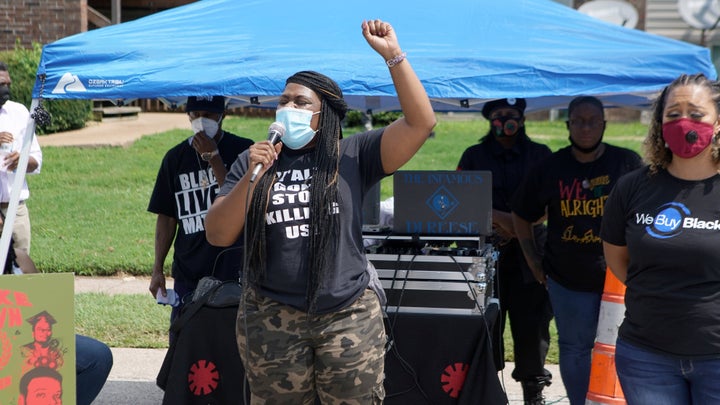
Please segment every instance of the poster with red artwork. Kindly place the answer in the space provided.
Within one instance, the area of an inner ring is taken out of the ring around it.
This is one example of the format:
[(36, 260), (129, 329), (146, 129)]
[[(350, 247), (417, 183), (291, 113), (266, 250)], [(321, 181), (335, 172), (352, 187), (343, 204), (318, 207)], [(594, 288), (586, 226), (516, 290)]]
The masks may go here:
[(0, 405), (31, 405), (38, 404), (71, 405), (76, 404), (74, 309), (74, 276), (70, 273), (47, 274), (4, 275), (0, 277)]

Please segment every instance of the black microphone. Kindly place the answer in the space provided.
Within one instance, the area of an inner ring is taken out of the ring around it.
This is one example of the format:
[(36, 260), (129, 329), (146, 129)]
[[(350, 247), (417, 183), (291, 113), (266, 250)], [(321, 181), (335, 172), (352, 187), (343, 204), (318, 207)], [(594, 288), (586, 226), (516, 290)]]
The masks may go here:
[(698, 137), (698, 135), (696, 131), (695, 130), (691, 130), (689, 131), (688, 131), (685, 137), (686, 141), (691, 144), (693, 144), (697, 141)]
[[(267, 140), (273, 145), (276, 145), (281, 139), (285, 132), (285, 126), (280, 122), (277, 121), (272, 123), (269, 127), (268, 132), (268, 136)], [(262, 167), (262, 164), (258, 163), (254, 169), (251, 176), (250, 182), (252, 183), (254, 182)]]

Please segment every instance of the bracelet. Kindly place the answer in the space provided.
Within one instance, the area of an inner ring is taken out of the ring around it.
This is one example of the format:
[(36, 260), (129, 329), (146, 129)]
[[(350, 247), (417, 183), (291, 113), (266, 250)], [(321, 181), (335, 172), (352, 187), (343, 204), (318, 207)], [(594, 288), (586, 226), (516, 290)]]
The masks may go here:
[(387, 67), (391, 68), (395, 66), (404, 60), (405, 60), (407, 55), (406, 52), (402, 52), (402, 53), (386, 61)]

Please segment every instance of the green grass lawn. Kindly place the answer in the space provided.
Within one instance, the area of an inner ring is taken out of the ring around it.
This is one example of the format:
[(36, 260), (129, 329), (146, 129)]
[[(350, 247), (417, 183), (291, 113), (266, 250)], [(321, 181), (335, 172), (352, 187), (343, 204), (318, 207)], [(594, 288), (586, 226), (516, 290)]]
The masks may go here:
[[(167, 150), (190, 135), (188, 130), (174, 130), (161, 134), (144, 137), (128, 147), (83, 148), (67, 147), (47, 147), (43, 149), (44, 156), (42, 173), (28, 178), (31, 196), (28, 202), (33, 229), (32, 257), (42, 272), (72, 272), (82, 275), (150, 275), (153, 260), (155, 216), (145, 211), (161, 160)], [(77, 294), (76, 299), (77, 332), (97, 337), (115, 347), (166, 347), (169, 309), (156, 304), (146, 295), (112, 296), (96, 294)], [(474, 120), (446, 120), (440, 115), (435, 134), (403, 169), (423, 169), (454, 170), (463, 151), (484, 135), (488, 127), (487, 121), (481, 118)], [(526, 130), (530, 136), (556, 150), (569, 144), (564, 122), (528, 121)], [(639, 123), (609, 123), (605, 138), (606, 142), (638, 150), (647, 128)], [(257, 118), (227, 117), (223, 123), (225, 130), (256, 140), (265, 139), (269, 120)], [(392, 195), (392, 179), (383, 180), (381, 190), (383, 199)], [(556, 343), (552, 343), (550, 361), (557, 362)], [(506, 330), (506, 347), (511, 338)], [(165, 267), (169, 273), (170, 259)], [(345, 134), (355, 133), (350, 128)], [(507, 349), (510, 361), (512, 351)]]
[(82, 293), (75, 295), (75, 327), (76, 333), (91, 336), (104, 342), (111, 347), (136, 348), (167, 348), (170, 311), (170, 306), (156, 304), (150, 294), (129, 294), (111, 295), (99, 293)]

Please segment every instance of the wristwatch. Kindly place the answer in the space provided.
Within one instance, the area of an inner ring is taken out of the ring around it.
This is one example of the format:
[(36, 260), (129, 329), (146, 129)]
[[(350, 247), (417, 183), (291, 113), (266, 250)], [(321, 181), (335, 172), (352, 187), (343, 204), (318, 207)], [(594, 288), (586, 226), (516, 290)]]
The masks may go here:
[(216, 149), (211, 152), (205, 152), (201, 153), (201, 159), (204, 161), (209, 161), (220, 152)]

